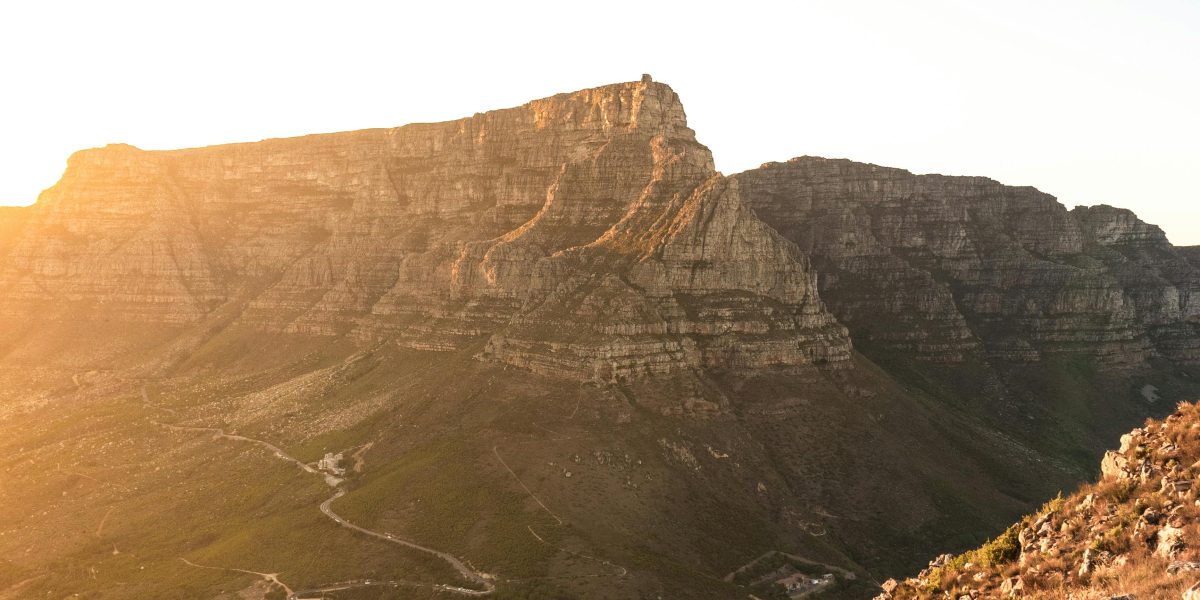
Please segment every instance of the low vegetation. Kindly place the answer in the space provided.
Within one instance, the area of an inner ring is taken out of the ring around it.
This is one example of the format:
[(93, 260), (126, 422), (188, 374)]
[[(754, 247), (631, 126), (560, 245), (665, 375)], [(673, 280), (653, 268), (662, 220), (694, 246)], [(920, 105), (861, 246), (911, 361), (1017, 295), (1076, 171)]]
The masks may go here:
[(1192, 599), (1184, 592), (1200, 585), (1200, 486), (1192, 485), (1200, 475), (1200, 406), (1184, 403), (1164, 421), (1147, 421), (1144, 427), (1121, 437), (1121, 450), (1105, 455), (1102, 479), (1065, 498), (1061, 495), (979, 548), (956, 556), (942, 555), (917, 576), (901, 582), (889, 580), (878, 600), (899, 600), (1007, 598), (1088, 600), (1121, 597)]

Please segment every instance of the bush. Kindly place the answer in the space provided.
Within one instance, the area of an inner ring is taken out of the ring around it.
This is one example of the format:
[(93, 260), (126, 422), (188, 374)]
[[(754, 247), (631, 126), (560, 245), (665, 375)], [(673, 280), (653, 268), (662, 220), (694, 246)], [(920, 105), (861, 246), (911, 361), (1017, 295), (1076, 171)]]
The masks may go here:
[(996, 539), (988, 542), (980, 548), (970, 553), (974, 557), (968, 562), (975, 562), (985, 569), (1001, 566), (1017, 559), (1020, 555), (1019, 526), (1012, 526)]
[(1128, 550), (1130, 546), (1130, 541), (1128, 537), (1123, 535), (1125, 528), (1125, 523), (1119, 523), (1115, 527), (1094, 539), (1090, 547), (1094, 551), (1106, 551), (1116, 554), (1121, 554)]
[(1101, 489), (1098, 495), (1103, 498), (1116, 505), (1122, 504), (1128, 501), (1132, 496), (1138, 484), (1135, 480), (1129, 480), (1115, 481)]
[[(945, 565), (934, 570), (929, 577), (926, 588), (926, 592), (933, 592), (940, 588), (945, 587), (944, 576), (962, 570), (967, 563), (972, 563), (983, 569), (991, 569), (1000, 567), (1015, 561), (1020, 554), (1019, 531), (1023, 525), (1017, 524), (1012, 526), (994, 540), (990, 540), (977, 549), (959, 555), (953, 558)], [(1057, 506), (1061, 506), (1062, 502), (1060, 493)], [(1052, 500), (1048, 505), (1056, 502)]]

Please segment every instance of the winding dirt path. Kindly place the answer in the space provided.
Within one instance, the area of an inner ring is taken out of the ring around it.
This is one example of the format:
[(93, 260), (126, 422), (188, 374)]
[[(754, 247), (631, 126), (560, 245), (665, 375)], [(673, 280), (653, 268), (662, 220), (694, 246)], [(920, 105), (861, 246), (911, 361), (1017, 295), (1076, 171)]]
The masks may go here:
[(321, 511), (342, 526), (385, 541), (401, 545), (437, 556), (450, 564), (465, 577), (486, 587), (486, 591), (471, 590), (446, 586), (433, 586), (443, 589), (474, 595), (485, 595), (491, 593), (494, 586), (488, 581), (465, 565), (461, 561), (449, 554), (419, 545), (396, 537), (390, 534), (376, 532), (361, 527), (351, 523), (334, 513), (331, 507), (332, 502), (341, 497), (347, 492), (339, 487), (335, 494), (320, 505)]
[(322, 473), (289, 455), (277, 447), (269, 443), (259, 440), (238, 435), (227, 434), (220, 428), (192, 427), (172, 425), (155, 421), (151, 421), (154, 423), (172, 430), (212, 432), (214, 433), (213, 439), (225, 438), (231, 440), (247, 442), (257, 444), (271, 450), (277, 458), (292, 462), (308, 473), (313, 474), (321, 475)]
[(565, 523), (539, 499), (523, 482), (500, 455), (498, 452), (498, 444), (493, 449), (494, 454), (505, 468), (529, 495), (552, 517), (556, 520), (558, 525)]
[[(553, 545), (546, 541), (533, 530), (531, 525), (527, 525), (527, 528), (530, 532), (537, 540), (562, 552), (578, 557), (593, 561), (621, 571), (614, 576), (621, 577), (627, 575), (628, 571), (623, 567), (606, 560), (596, 558)], [(606, 577), (610, 575), (582, 575), (570, 577)]]
[[(628, 570), (624, 567), (615, 564), (609, 561), (593, 557), (569, 550), (549, 543), (534, 531), (530, 524), (526, 527), (536, 540), (543, 544), (562, 552), (581, 558), (599, 563), (620, 571), (612, 575), (588, 575), (568, 577), (566, 578), (587, 577), (606, 577), (611, 576), (622, 577), (628, 574)], [(538, 504), (548, 514), (556, 520), (558, 526), (562, 526), (565, 522), (543, 503), (538, 497), (521, 479), (512, 469), (498, 452), (498, 444), (493, 449), (493, 453), (504, 467), (518, 483)], [(543, 430), (560, 437), (555, 439), (570, 440), (574, 438), (543, 426), (536, 422), (531, 422), (532, 425)], [(579, 409), (579, 402), (574, 411), (564, 420), (572, 420)], [(518, 442), (519, 443), (534, 443), (534, 441)], [(554, 441), (554, 437), (549, 441)]]
[(294, 594), (290, 588), (277, 579), (277, 573), (262, 573), (233, 568), (215, 567), (196, 564), (186, 559), (181, 557), (180, 560), (189, 565), (194, 567), (207, 569), (239, 572), (261, 576), (267, 581), (284, 589), (288, 594), (290, 599)]
[(362, 455), (373, 447), (374, 442), (370, 442), (364, 445), (351, 455), (351, 457), (355, 462), (353, 466), (354, 472), (361, 473), (365, 460)]
[(288, 596), (288, 600), (303, 600), (298, 597), (313, 594), (323, 594), (329, 592), (368, 587), (400, 587), (404, 586), (431, 587), (436, 590), (448, 591), (454, 593), (476, 595), (482, 595), (490, 592), (482, 592), (453, 586), (437, 584), (432, 585), (426, 584), (420, 584), (402, 580), (367, 580), (363, 581), (351, 581), (343, 583), (332, 584), (322, 587), (295, 591)]
[(97, 538), (101, 537), (102, 530), (108, 518), (113, 511), (116, 507), (112, 505), (106, 513), (100, 522), (95, 534)]
[[(347, 493), (340, 485), (343, 480), (317, 470), (293, 457), (274, 445), (264, 441), (233, 434), (226, 434), (222, 428), (178, 426), (151, 420), (155, 424), (172, 430), (213, 433), (213, 439), (224, 438), (236, 441), (257, 444), (273, 452), (277, 458), (291, 462), (307, 473), (323, 477), (327, 485), (336, 489), (336, 493), (319, 505), (320, 511), (342, 526), (372, 537), (434, 555), (447, 562), (467, 579), (484, 586), (485, 590), (473, 590), (461, 587), (441, 584), (426, 584), (401, 580), (356, 582), (332, 584), (328, 587), (305, 590), (294, 592), (278, 581), (275, 574), (266, 574), (238, 569), (228, 569), (220, 567), (208, 567), (193, 564), (182, 558), (184, 562), (196, 567), (234, 571), (260, 575), (281, 586), (288, 592), (288, 600), (298, 600), (300, 595), (360, 587), (388, 585), (428, 586), (432, 588), (465, 595), (480, 596), (491, 594), (496, 589), (494, 585), (452, 555), (408, 541), (400, 539), (390, 534), (376, 532), (351, 523), (335, 513), (331, 507), (333, 502)], [(148, 407), (175, 413), (171, 410), (157, 407), (150, 403), (144, 387), (142, 388), (143, 398)]]

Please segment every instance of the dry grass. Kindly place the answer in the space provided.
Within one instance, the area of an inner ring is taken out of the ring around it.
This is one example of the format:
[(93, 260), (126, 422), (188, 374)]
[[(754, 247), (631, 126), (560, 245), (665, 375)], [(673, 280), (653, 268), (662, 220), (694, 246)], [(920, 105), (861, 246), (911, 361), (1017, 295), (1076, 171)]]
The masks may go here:
[[(1182, 492), (1164, 486), (1164, 482), (1193, 481), (1200, 475), (1200, 406), (1184, 403), (1163, 422), (1146, 421), (1141, 446), (1130, 447), (1124, 456), (1136, 467), (1147, 466), (1150, 471), (1127, 478), (1109, 477), (1085, 486), (1066, 498), (1058, 497), (1010, 528), (1005, 534), (978, 549), (950, 559), (944, 566), (931, 570), (923, 580), (909, 580), (892, 594), (896, 600), (913, 600), (945, 597), (1058, 599), (1091, 600), (1131, 593), (1140, 598), (1179, 598), (1183, 591), (1200, 580), (1200, 573), (1167, 574), (1167, 566), (1174, 561), (1200, 562), (1199, 485)], [(1159, 528), (1168, 525), (1182, 529), (1184, 545), (1168, 558), (1157, 553)], [(1011, 584), (1020, 581), (1016, 594), (1009, 591)], [(1090, 569), (1081, 569), (1088, 556)]]

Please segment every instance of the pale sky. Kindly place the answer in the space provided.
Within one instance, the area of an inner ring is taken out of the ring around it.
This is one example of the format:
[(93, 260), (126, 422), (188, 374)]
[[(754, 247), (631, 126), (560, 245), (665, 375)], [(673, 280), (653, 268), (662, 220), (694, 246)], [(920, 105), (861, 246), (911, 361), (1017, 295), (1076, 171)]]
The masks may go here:
[(453, 119), (558, 93), (652, 75), (681, 94), (691, 125), (726, 174), (801, 155), (846, 158), (927, 173), (987, 176), (1007, 184), (1036, 186), (1069, 206), (1104, 203), (1132, 209), (1183, 246), (1200, 240), (1200, 1), (1117, 1), (1098, 0), (740, 2), (555, 2), (378, 2), (3, 2), (0, 13), (0, 204), (27, 205), (59, 178), (72, 151), (116, 142), (165, 149)]

